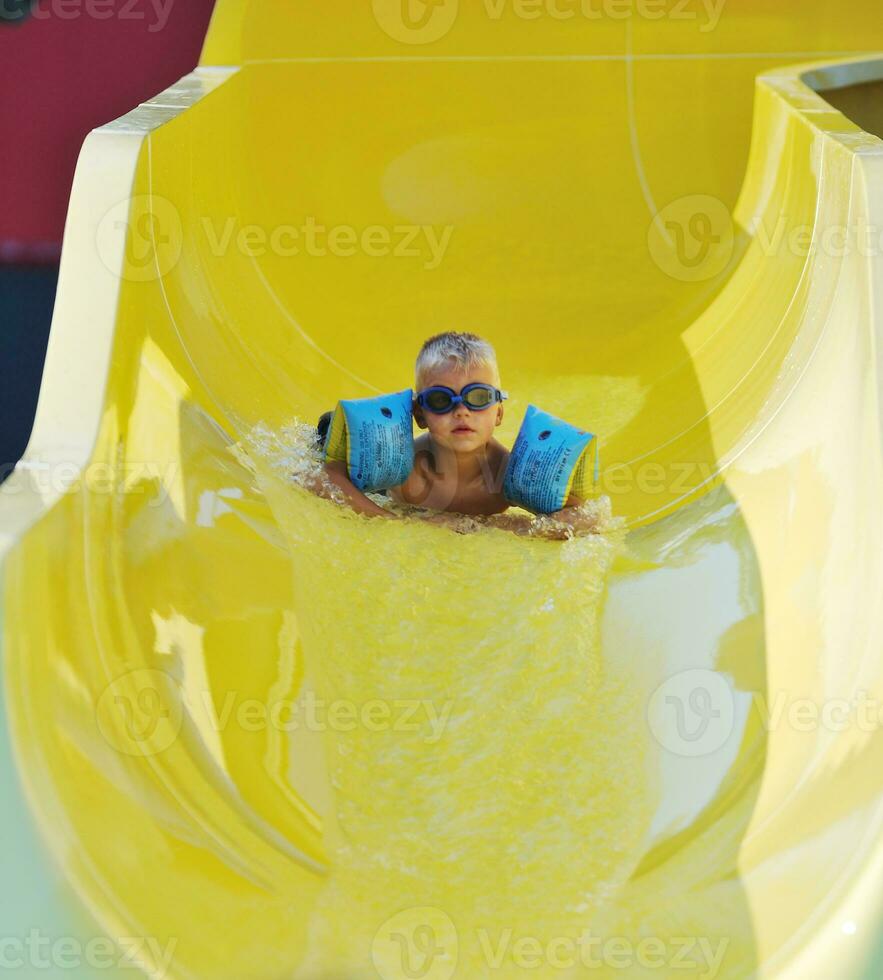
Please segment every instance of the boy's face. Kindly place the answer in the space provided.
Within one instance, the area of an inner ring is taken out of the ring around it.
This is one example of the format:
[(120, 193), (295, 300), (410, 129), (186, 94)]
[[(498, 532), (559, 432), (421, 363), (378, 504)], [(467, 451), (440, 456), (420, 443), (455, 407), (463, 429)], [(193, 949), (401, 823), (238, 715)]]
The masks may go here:
[[(498, 402), (483, 410), (472, 410), (460, 401), (449, 413), (437, 414), (425, 410), (419, 405), (414, 404), (414, 415), (419, 427), (428, 429), (434, 441), (455, 451), (464, 452), (472, 451), (485, 445), (491, 440), (494, 428), (501, 424), (503, 416), (503, 402)], [(423, 389), (435, 385), (446, 386), (459, 395), (465, 385), (479, 382), (498, 387), (493, 370), (486, 365), (466, 371), (458, 367), (450, 367), (430, 372), (423, 380)]]

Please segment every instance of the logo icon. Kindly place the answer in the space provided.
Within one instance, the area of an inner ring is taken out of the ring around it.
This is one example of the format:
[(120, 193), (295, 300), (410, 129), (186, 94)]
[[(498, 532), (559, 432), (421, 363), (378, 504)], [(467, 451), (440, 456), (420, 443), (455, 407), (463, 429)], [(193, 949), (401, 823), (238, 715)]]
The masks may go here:
[(174, 268), (180, 257), (183, 246), (183, 232), (181, 218), (175, 206), (167, 199), (153, 195), (140, 195), (122, 200), (106, 213), (99, 224), (96, 235), (96, 245), (102, 261), (111, 273), (127, 281), (136, 282), (148, 282), (161, 278)]
[(453, 921), (442, 909), (427, 906), (404, 910), (389, 918), (376, 933), (372, 946), (372, 957), (374, 965), (383, 980), (451, 980), (456, 969), (458, 956), (458, 936)]
[(648, 247), (654, 262), (670, 277), (686, 282), (706, 281), (715, 277), (725, 270), (733, 254), (735, 240), (733, 220), (729, 211), (722, 201), (709, 195), (690, 195), (673, 201), (659, 212), (648, 229)]
[(30, 15), (33, 5), (33, 0), (0, 0), (0, 26), (6, 23), (18, 24)]
[(458, 13), (459, 0), (371, 0), (375, 19), (384, 32), (394, 40), (411, 45), (418, 45), (431, 43), (442, 38), (451, 30)]
[(673, 754), (684, 757), (697, 757), (711, 754), (723, 746), (733, 732), (735, 712), (734, 696), (725, 678), (720, 674), (708, 669), (695, 668), (682, 671), (665, 680), (653, 693), (648, 704), (647, 718), (650, 729), (661, 746)]
[(168, 748), (177, 738), (182, 724), (183, 710), (176, 683), (171, 676), (157, 669), (139, 668), (122, 675), (110, 683), (102, 693), (96, 705), (96, 719), (99, 730), (106, 741), (119, 752), (131, 756), (146, 757), (158, 754)]

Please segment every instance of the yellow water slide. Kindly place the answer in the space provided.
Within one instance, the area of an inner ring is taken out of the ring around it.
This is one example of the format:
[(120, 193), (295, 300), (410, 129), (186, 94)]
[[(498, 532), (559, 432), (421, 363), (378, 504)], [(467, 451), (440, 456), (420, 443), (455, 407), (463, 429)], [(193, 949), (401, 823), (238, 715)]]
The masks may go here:
[[(30, 928), (72, 940), (83, 976), (111, 975), (90, 940), (114, 939), (113, 966), (180, 980), (677, 976), (819, 980), (868, 978), (883, 917), (883, 411), (883, 23), (875, 0), (455, 0), (219, 0), (198, 69), (170, 89), (89, 135), (79, 159), (65, 232), (58, 294), (34, 431), (25, 456), (0, 490), (7, 845), (3, 951), (33, 966)], [(612, 514), (601, 534), (557, 541), (362, 518), (292, 483), (304, 428), (339, 400), (408, 388), (420, 342), (444, 329), (474, 330), (494, 343), (508, 399), (500, 439), (510, 446), (529, 402), (600, 435), (599, 500)]]

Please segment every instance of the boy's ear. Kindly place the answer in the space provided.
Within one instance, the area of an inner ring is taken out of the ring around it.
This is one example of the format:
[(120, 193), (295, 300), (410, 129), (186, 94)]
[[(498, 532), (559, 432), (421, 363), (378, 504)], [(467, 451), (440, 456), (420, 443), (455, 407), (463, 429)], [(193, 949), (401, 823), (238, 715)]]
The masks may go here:
[(504, 413), (504, 407), (502, 403), (499, 403), (497, 411), (497, 417), (495, 425), (499, 426), (502, 421)]

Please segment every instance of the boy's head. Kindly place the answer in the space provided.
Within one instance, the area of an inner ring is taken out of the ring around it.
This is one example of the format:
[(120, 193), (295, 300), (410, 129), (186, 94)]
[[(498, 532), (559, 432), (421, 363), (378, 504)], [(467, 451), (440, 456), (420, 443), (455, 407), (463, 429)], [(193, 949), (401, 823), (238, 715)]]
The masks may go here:
[[(479, 382), (500, 388), (500, 377), (495, 352), (491, 344), (472, 333), (451, 331), (432, 336), (425, 341), (418, 355), (415, 367), (417, 393), (437, 384), (449, 388), (459, 395), (467, 384)], [(485, 409), (471, 409), (461, 401), (449, 412), (442, 414), (433, 413), (414, 403), (414, 415), (419, 428), (428, 428), (433, 440), (455, 451), (471, 451), (487, 444), (492, 437), (494, 428), (502, 423), (503, 402), (495, 402)]]

